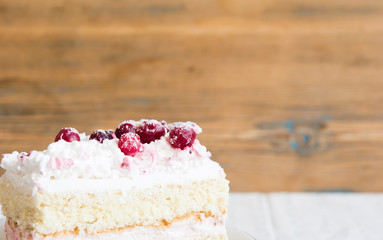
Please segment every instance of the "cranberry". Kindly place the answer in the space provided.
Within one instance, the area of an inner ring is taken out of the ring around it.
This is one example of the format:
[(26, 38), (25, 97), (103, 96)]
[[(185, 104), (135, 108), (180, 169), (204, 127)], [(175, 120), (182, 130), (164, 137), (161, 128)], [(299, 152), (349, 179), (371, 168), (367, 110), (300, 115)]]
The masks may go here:
[(107, 138), (110, 139), (116, 138), (115, 132), (112, 130), (110, 129), (106, 131), (107, 135)]
[(104, 130), (98, 130), (94, 131), (90, 136), (89, 139), (92, 140), (90, 139), (95, 139), (101, 143), (103, 143), (104, 139), (111, 139), (114, 137), (111, 134)]
[(131, 156), (135, 156), (136, 153), (143, 151), (143, 147), (140, 141), (140, 136), (134, 133), (124, 133), (126, 134), (122, 134), (119, 140), (118, 145), (121, 151), (126, 155)]
[(135, 133), (135, 125), (133, 121), (124, 121), (116, 128), (115, 133), (116, 137), (119, 138), (124, 134), (127, 133)]
[(172, 147), (176, 148), (180, 148), (182, 151), (185, 147), (189, 146), (190, 147), (194, 142), (196, 138), (196, 135), (195, 126), (192, 125), (188, 123), (176, 122), (178, 123), (174, 123), (170, 126), (169, 141)]
[(67, 127), (69, 128), (64, 128), (60, 130), (60, 131), (57, 135), (55, 139), (55, 143), (56, 142), (62, 139), (68, 142), (76, 141), (80, 141), (80, 136), (77, 130), (73, 128), (71, 128)]
[(155, 120), (143, 120), (141, 124), (137, 127), (136, 132), (140, 137), (141, 142), (144, 143), (149, 143), (159, 139), (166, 134), (166, 129), (163, 123)]

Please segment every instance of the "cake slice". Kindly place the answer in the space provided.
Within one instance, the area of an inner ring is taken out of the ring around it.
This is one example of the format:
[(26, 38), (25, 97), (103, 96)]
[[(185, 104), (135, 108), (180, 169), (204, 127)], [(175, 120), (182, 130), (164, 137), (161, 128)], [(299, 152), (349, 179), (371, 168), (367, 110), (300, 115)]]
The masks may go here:
[(63, 128), (56, 137), (55, 142), (50, 144), (45, 151), (17, 152), (3, 155), (1, 166), (6, 172), (0, 179), (0, 201), (3, 213), (7, 218), (5, 225), (7, 240), (73, 240), (77, 239), (86, 240), (103, 239), (107, 240), (150, 239), (227, 239), (225, 225), (229, 187), (223, 169), (215, 162), (210, 159), (211, 155), (195, 136), (202, 131), (194, 122), (181, 122), (168, 124), (154, 120), (142, 120), (138, 121), (126, 121), (120, 124), (115, 131), (96, 130), (89, 137), (72, 128)]

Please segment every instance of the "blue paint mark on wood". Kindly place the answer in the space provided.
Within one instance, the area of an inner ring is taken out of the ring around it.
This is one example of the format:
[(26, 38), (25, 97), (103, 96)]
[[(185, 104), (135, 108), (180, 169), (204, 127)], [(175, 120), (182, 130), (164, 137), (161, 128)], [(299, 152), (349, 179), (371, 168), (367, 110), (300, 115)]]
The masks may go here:
[(290, 133), (294, 131), (295, 124), (294, 120), (290, 120), (281, 125), (285, 125), (284, 126)]
[(325, 151), (328, 150), (331, 143), (328, 139), (329, 133), (325, 131), (327, 123), (332, 118), (329, 116), (323, 116), (323, 117), (312, 119), (296, 119), (278, 122), (263, 123), (258, 125), (259, 128), (268, 132), (270, 134), (266, 134), (265, 140), (270, 142), (274, 152), (282, 153), (294, 151), (297, 155), (304, 156)]
[(299, 146), (297, 142), (298, 141), (292, 140), (290, 140), (290, 148), (294, 150), (295, 151), (297, 151)]
[(308, 143), (310, 140), (310, 135), (306, 134), (305, 133), (302, 137), (302, 141), (305, 143)]

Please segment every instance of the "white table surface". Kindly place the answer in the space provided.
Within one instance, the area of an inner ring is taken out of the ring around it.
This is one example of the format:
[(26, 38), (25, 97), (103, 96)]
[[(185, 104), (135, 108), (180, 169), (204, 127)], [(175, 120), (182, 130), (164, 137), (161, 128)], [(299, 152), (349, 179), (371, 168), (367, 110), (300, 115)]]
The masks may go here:
[[(359, 240), (383, 240), (383, 194), (332, 193), (274, 193), (270, 194), (252, 193), (231, 193), (229, 210), (228, 225), (242, 230), (252, 235), (258, 240)], [(1, 218), (1, 226), (5, 222)], [(4, 236), (0, 236), (0, 239), (4, 239)]]
[(258, 240), (328, 240), (332, 239), (341, 240), (383, 240), (383, 194), (334, 193), (273, 193), (269, 194), (253, 193), (231, 193), (229, 210), (228, 225), (238, 228), (251, 234)]

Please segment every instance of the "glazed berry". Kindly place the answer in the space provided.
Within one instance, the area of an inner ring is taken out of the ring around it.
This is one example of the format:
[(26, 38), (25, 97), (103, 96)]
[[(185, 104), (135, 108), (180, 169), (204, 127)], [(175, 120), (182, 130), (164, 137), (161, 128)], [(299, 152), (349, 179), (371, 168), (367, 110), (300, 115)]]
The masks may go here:
[(106, 131), (107, 135), (107, 138), (110, 139), (116, 138), (115, 132), (112, 130), (110, 129)]
[(89, 138), (90, 140), (94, 139), (100, 142), (101, 143), (103, 143), (104, 139), (113, 139), (113, 136), (111, 134), (104, 130), (97, 130), (95, 131), (91, 134)]
[(192, 123), (186, 122), (188, 123), (178, 122), (170, 125), (169, 140), (170, 143), (172, 147), (181, 149), (182, 150), (186, 147), (191, 147), (194, 142), (196, 138), (196, 134), (200, 132), (200, 128), (196, 125)]
[(144, 143), (149, 143), (159, 139), (166, 134), (166, 129), (163, 123), (155, 120), (143, 120), (139, 125), (136, 130), (136, 132), (140, 137), (141, 142)]
[(135, 125), (133, 121), (124, 121), (116, 128), (115, 132), (115, 136), (118, 138), (122, 137), (120, 136), (126, 133), (135, 133)]
[(56, 142), (62, 139), (68, 142), (76, 141), (80, 141), (80, 136), (77, 130), (73, 128), (71, 128), (67, 127), (69, 128), (64, 128), (60, 130), (60, 131), (57, 135), (55, 139), (55, 143)]
[(143, 147), (140, 141), (140, 137), (137, 134), (133, 133), (124, 133), (126, 134), (122, 134), (119, 140), (118, 145), (120, 149), (125, 155), (132, 156), (132, 157), (136, 155), (136, 153), (143, 151)]

